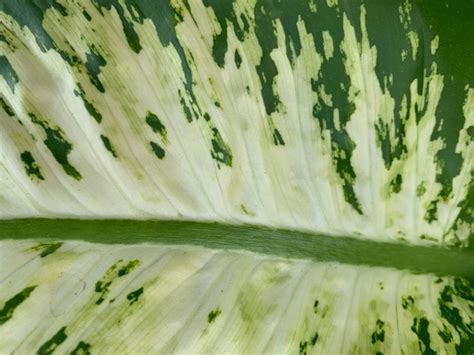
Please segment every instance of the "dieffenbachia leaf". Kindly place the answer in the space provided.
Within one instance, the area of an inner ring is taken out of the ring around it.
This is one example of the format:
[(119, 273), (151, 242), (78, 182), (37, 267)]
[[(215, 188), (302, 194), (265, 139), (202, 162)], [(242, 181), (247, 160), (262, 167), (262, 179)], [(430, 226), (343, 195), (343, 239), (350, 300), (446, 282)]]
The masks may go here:
[(0, 329), (0, 353), (148, 353), (227, 352), (250, 353), (474, 353), (473, 249), (474, 157), (474, 46), (472, 41), (473, 1), (279, 0), (0, 0)]

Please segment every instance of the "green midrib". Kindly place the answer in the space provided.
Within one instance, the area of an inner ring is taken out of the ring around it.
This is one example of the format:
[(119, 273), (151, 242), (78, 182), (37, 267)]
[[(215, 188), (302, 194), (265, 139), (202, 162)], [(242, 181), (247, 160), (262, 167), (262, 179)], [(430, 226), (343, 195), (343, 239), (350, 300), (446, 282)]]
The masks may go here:
[(387, 267), (410, 270), (415, 272), (457, 276), (474, 279), (474, 253), (469, 250), (435, 247), (413, 246), (391, 243), (384, 243), (345, 237), (336, 237), (291, 230), (277, 229), (248, 225), (229, 225), (225, 224), (184, 221), (156, 220), (151, 221), (114, 219), (102, 220), (52, 219), (14, 219), (0, 221), (0, 239), (24, 239), (79, 240), (98, 243), (113, 244), (125, 244), (156, 243), (176, 245), (193, 245), (221, 249), (243, 250), (289, 258), (306, 259), (318, 261), (332, 261), (351, 264)]

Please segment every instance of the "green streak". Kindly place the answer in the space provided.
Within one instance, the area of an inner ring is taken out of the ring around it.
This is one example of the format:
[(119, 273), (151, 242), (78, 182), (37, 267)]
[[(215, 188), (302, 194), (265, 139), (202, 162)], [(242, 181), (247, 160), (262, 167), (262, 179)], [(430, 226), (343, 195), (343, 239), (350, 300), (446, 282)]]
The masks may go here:
[(21, 153), (20, 157), (24, 164), (24, 167), (27, 174), (30, 178), (40, 180), (44, 180), (44, 178), (39, 167), (36, 163), (35, 160), (32, 155), (29, 151), (25, 151)]
[(5, 80), (7, 84), (14, 93), (15, 91), (15, 86), (18, 82), (19, 81), (18, 76), (8, 60), (6, 56), (0, 56), (0, 74)]
[(147, 221), (114, 219), (108, 220), (39, 219), (0, 220), (0, 239), (39, 239), (64, 240), (81, 240), (91, 242), (111, 244), (128, 244), (151, 243), (174, 245), (192, 245), (218, 249), (243, 250), (287, 258), (306, 259), (317, 261), (331, 261), (349, 264), (387, 267), (410, 270), (420, 273), (433, 273), (441, 275), (452, 275), (474, 280), (474, 254), (472, 250), (436, 247), (412, 246), (405, 244), (385, 243), (346, 237), (328, 236), (295, 230), (275, 229), (250, 225), (232, 225), (186, 221), (160, 220)]
[(90, 47), (90, 53), (86, 53), (87, 60), (85, 64), (92, 84), (101, 92), (104, 94), (105, 90), (98, 76), (101, 72), (101, 67), (105, 66), (107, 63), (105, 59), (97, 50), (94, 45)]
[(141, 263), (140, 262), (139, 260), (131, 260), (128, 264), (122, 267), (122, 268), (118, 270), (117, 275), (119, 277), (125, 276), (137, 266)]
[(100, 137), (106, 149), (111, 153), (113, 157), (117, 158), (118, 156), (109, 138), (104, 135), (101, 135)]
[(285, 143), (282, 136), (281, 135), (279, 131), (275, 128), (274, 131), (273, 136), (274, 144), (278, 146), (279, 145), (285, 145)]
[(156, 115), (150, 112), (149, 112), (146, 117), (146, 123), (152, 128), (153, 132), (158, 133), (159, 133), (165, 143), (167, 140), (167, 133), (166, 128)]
[(420, 352), (424, 355), (435, 355), (436, 353), (430, 346), (430, 336), (428, 331), (429, 321), (424, 317), (420, 318), (422, 319), (415, 318), (411, 330), (418, 336), (419, 342), (419, 346)]
[(165, 152), (163, 148), (158, 144), (156, 142), (150, 141), (150, 145), (152, 149), (155, 154), (160, 160), (164, 158), (165, 154)]
[(208, 315), (208, 323), (210, 323), (214, 322), (217, 317), (221, 314), (221, 310), (218, 306), (215, 310), (211, 311)]
[(233, 156), (230, 148), (224, 141), (222, 137), (217, 128), (212, 128), (213, 133), (213, 137), (211, 141), (212, 147), (211, 154), (212, 158), (218, 162), (218, 163), (222, 163), (230, 167), (232, 166), (232, 160)]
[(40, 257), (43, 258), (53, 253), (60, 248), (63, 244), (63, 242), (60, 242), (56, 243), (42, 243), (30, 249), (36, 251), (37, 251), (41, 250)]
[(376, 323), (376, 330), (372, 333), (371, 338), (371, 343), (374, 344), (377, 342), (384, 342), (385, 337), (384, 322), (379, 319)]
[(71, 353), (71, 355), (89, 355), (91, 354), (90, 349), (91, 345), (85, 342), (81, 341), (80, 341), (76, 347)]
[(143, 293), (144, 289), (142, 286), (141, 288), (136, 290), (132, 292), (127, 295), (127, 300), (129, 300), (131, 305), (138, 301), (138, 300)]
[(30, 286), (32, 287), (27, 287), (5, 302), (4, 307), (0, 311), (0, 326), (2, 325), (12, 318), (15, 310), (18, 306), (26, 300), (37, 286)]
[(0, 97), (0, 105), (7, 114), (8, 116), (13, 117), (15, 114), (13, 110), (6, 102), (3, 98), (4, 97)]
[(241, 55), (240, 55), (238, 50), (236, 50), (234, 56), (234, 60), (237, 68), (240, 68), (242, 61)]
[(81, 97), (83, 101), (84, 105), (86, 109), (89, 113), (96, 121), (96, 122), (100, 124), (102, 120), (102, 116), (100, 112), (98, 112), (94, 105), (86, 98), (85, 93), (82, 87), (79, 83), (77, 83), (78, 89), (78, 90), (74, 89), (74, 94)]
[(38, 349), (37, 354), (45, 354), (43, 355), (51, 354), (54, 352), (57, 347), (65, 341), (67, 337), (66, 332), (65, 334), (66, 327), (62, 327), (53, 337), (46, 342)]
[(72, 144), (66, 140), (63, 136), (62, 130), (59, 128), (51, 128), (47, 122), (38, 118), (37, 116), (32, 113), (28, 113), (32, 121), (32, 122), (40, 126), (45, 132), (47, 137), (44, 142), (47, 147), (53, 155), (55, 159), (63, 168), (66, 173), (77, 180), (81, 180), (82, 176), (68, 161), (68, 156), (72, 149)]

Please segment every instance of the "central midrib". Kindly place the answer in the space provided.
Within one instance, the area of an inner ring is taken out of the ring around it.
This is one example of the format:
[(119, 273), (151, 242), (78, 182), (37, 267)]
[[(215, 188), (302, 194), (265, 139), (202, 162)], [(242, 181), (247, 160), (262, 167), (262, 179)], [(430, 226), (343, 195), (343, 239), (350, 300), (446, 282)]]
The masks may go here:
[(127, 244), (156, 243), (178, 245), (195, 245), (209, 248), (243, 250), (288, 258), (309, 259), (316, 261), (331, 261), (349, 264), (389, 267), (410, 270), (416, 272), (458, 276), (474, 280), (474, 252), (467, 250), (450, 248), (415, 246), (411, 245), (372, 241), (354, 238), (329, 236), (306, 232), (249, 225), (231, 225), (227, 224), (169, 220), (134, 220), (112, 219), (102, 220), (86, 219), (14, 219), (0, 221), (0, 239), (25, 239), (80, 240), (89, 242), (109, 244)]

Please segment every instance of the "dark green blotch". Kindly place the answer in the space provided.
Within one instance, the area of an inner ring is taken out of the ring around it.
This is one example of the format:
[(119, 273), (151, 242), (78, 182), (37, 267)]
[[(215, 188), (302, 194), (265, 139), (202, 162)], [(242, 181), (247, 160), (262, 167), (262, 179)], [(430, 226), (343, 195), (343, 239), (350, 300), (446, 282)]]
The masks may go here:
[(42, 127), (45, 132), (47, 137), (44, 142), (47, 147), (53, 155), (55, 159), (63, 168), (67, 175), (72, 177), (77, 180), (81, 180), (82, 176), (68, 161), (68, 155), (72, 149), (72, 144), (65, 140), (63, 136), (60, 128), (51, 128), (46, 121), (41, 120), (32, 113), (28, 113), (34, 123)]
[(15, 71), (8, 60), (6, 56), (0, 56), (0, 75), (3, 76), (3, 77), (10, 88), (12, 92), (15, 92), (15, 86), (18, 82), (19, 81), (17, 73)]
[(182, 107), (185, 114), (186, 120), (190, 123), (192, 122), (193, 118), (193, 117), (192, 113), (187, 104), (184, 98), (181, 94), (181, 91), (179, 91), (180, 101), (180, 103)]
[(53, 49), (59, 53), (64, 60), (71, 64), (72, 62), (68, 54), (59, 48), (58, 47), (49, 34), (43, 27), (43, 21), (45, 12), (52, 7), (62, 15), (66, 17), (67, 13), (65, 8), (55, 0), (2, 0), (0, 3), (0, 11), (12, 16), (21, 27), (27, 27), (34, 36), (37, 44), (43, 53), (51, 49)]
[(456, 352), (459, 354), (467, 354), (474, 349), (474, 329), (472, 328), (472, 324), (465, 324), (463, 319), (460, 314), (459, 309), (452, 304), (453, 296), (455, 293), (454, 289), (450, 286), (446, 284), (438, 299), (439, 310), (442, 317), (450, 323), (455, 328), (459, 335), (460, 339), (459, 344), (456, 344)]
[(90, 355), (91, 353), (90, 351), (91, 345), (83, 341), (80, 341), (76, 347), (74, 348), (70, 354), (71, 355)]
[[(129, 46), (135, 53), (139, 53), (142, 48), (139, 37), (135, 30), (133, 26), (133, 22), (128, 20), (123, 7), (120, 4), (118, 0), (95, 0), (94, 3), (100, 12), (103, 13), (101, 8), (105, 8), (109, 10), (114, 7), (120, 19), (122, 24), (122, 28)], [(130, 11), (133, 20), (140, 23), (143, 23), (143, 14), (138, 6), (134, 6), (134, 10), (139, 13), (139, 17), (133, 16), (133, 11)], [(130, 10), (133, 5), (131, 2), (126, 2), (127, 6)], [(135, 1), (133, 4), (135, 4), (139, 1)]]
[(57, 10), (63, 17), (68, 16), (68, 15), (67, 11), (65, 7), (59, 3), (55, 1), (52, 3), (53, 8)]
[(380, 320), (377, 320), (376, 323), (376, 330), (372, 333), (371, 337), (371, 341), (373, 345), (374, 344), (377, 342), (384, 342), (385, 335), (384, 326), (384, 322)]
[(31, 286), (25, 288), (14, 296), (5, 302), (4, 306), (0, 311), (0, 326), (2, 325), (12, 318), (15, 310), (18, 306), (26, 300), (37, 286)]
[(85, 65), (89, 74), (89, 79), (90, 77), (91, 82), (100, 92), (104, 93), (105, 90), (98, 76), (101, 72), (101, 67), (105, 66), (107, 63), (104, 57), (99, 53), (93, 44), (90, 48), (90, 52), (86, 54), (86, 60)]
[(445, 328), (443, 330), (439, 330), (438, 333), (438, 334), (445, 343), (449, 343), (453, 340), (451, 332), (447, 329)]
[(238, 50), (237, 49), (235, 50), (234, 59), (235, 63), (238, 69), (239, 68), (240, 68), (242, 61), (242, 59)]
[(77, 96), (80, 96), (83, 101), (84, 105), (86, 109), (89, 113), (96, 121), (97, 123), (101, 123), (102, 119), (102, 115), (97, 110), (93, 104), (89, 101), (87, 99), (85, 95), (85, 93), (81, 85), (77, 83), (78, 87), (78, 90), (74, 90), (74, 94)]
[(393, 192), (395, 193), (399, 193), (401, 190), (402, 180), (402, 176), (399, 174), (397, 174), (395, 178), (391, 181), (390, 185)]
[[(388, 169), (390, 169), (394, 160), (400, 158), (402, 154), (407, 152), (407, 147), (403, 142), (403, 138), (398, 135), (395, 138), (395, 146), (392, 145), (391, 141), (390, 132), (390, 128), (389, 124), (379, 119), (376, 123), (375, 127), (376, 129), (376, 137), (377, 141), (380, 146), (385, 167)], [(399, 132), (404, 132), (405, 124), (399, 121), (398, 122), (396, 118), (393, 124), (397, 127), (395, 129), (401, 131)]]
[(319, 301), (317, 300), (315, 300), (313, 307), (314, 314), (315, 313), (317, 313), (317, 309), (319, 304)]
[(118, 156), (114, 148), (113, 147), (112, 143), (111, 143), (109, 138), (104, 135), (101, 135), (100, 137), (106, 149), (111, 153), (113, 157), (117, 158)]
[(95, 301), (96, 305), (100, 305), (105, 299), (105, 298), (109, 291), (109, 286), (111, 285), (112, 281), (105, 282), (101, 281), (97, 281), (95, 285), (95, 292), (101, 294), (99, 298)]
[(474, 281), (460, 278), (455, 278), (454, 281), (454, 289), (456, 294), (462, 298), (469, 301), (474, 301)]
[(150, 145), (152, 149), (155, 154), (160, 160), (164, 158), (165, 154), (165, 152), (164, 150), (159, 144), (152, 141), (150, 141)]
[(36, 163), (35, 160), (32, 155), (29, 151), (25, 151), (21, 153), (20, 157), (24, 164), (24, 167), (26, 172), (29, 177), (33, 179), (44, 180), (44, 178), (39, 167)]
[(316, 343), (319, 337), (319, 335), (317, 331), (311, 339), (311, 345), (313, 345), (313, 347)]
[[(468, 186), (468, 191), (466, 196), (458, 205), (460, 211), (453, 226), (453, 228), (456, 232), (459, 227), (459, 225), (464, 223), (469, 226), (474, 225), (474, 170), (471, 173), (471, 179)], [(474, 233), (471, 233), (468, 243), (468, 247), (472, 250), (474, 250)], [(457, 244), (460, 244), (459, 239)], [(474, 141), (474, 139), (471, 140)]]
[(59, 249), (63, 244), (63, 242), (58, 242), (56, 243), (42, 243), (37, 246), (32, 248), (34, 250), (42, 250), (40, 254), (40, 257), (43, 258), (53, 253)]
[(212, 128), (213, 136), (211, 141), (212, 147), (211, 155), (213, 159), (230, 167), (232, 166), (232, 153), (230, 148), (224, 141), (217, 128)]
[(119, 277), (125, 276), (126, 275), (134, 268), (140, 263), (139, 260), (135, 259), (128, 262), (128, 264), (127, 264), (118, 270), (117, 275)]
[(62, 327), (52, 338), (47, 341), (37, 350), (37, 354), (40, 355), (47, 355), (51, 354), (55, 351), (57, 347), (65, 341), (67, 337), (67, 335), (65, 331), (67, 327)]
[(275, 128), (273, 134), (273, 139), (274, 143), (276, 146), (281, 145), (285, 146), (285, 143), (282, 136), (278, 130), (278, 129)]
[(418, 337), (419, 341), (418, 340), (420, 352), (424, 355), (436, 355), (436, 353), (430, 346), (430, 336), (428, 331), (429, 321), (424, 317), (417, 319), (419, 318), (414, 318), (413, 326), (412, 324), (411, 329)]
[(432, 200), (427, 208), (424, 217), (424, 219), (430, 223), (435, 220), (436, 220), (438, 216), (437, 211), (437, 200)]
[(211, 311), (208, 315), (208, 322), (209, 324), (215, 321), (215, 319), (221, 314), (221, 310), (218, 306), (215, 310)]
[(129, 300), (131, 305), (136, 302), (137, 302), (139, 298), (143, 293), (144, 289), (142, 286), (141, 288), (136, 290), (132, 292), (127, 295), (127, 300)]
[[(124, 33), (131, 48), (137, 53), (141, 50), (139, 38), (133, 27), (133, 22), (143, 23), (146, 18), (150, 19), (153, 23), (160, 41), (164, 47), (173, 46), (179, 56), (184, 76), (185, 91), (191, 105), (200, 112), (193, 89), (193, 77), (191, 68), (185, 51), (179, 39), (176, 30), (177, 25), (183, 20), (182, 8), (171, 1), (158, 1), (142, 0), (126, 1), (125, 4), (133, 21), (129, 21), (119, 0), (95, 0), (95, 3), (100, 12), (102, 7), (109, 9), (115, 8), (121, 20)], [(185, 110), (188, 121), (191, 121), (192, 117)], [(190, 8), (185, 1), (184, 4), (189, 12)], [(139, 14), (135, 17), (134, 12)]]
[(7, 45), (11, 45), (10, 44), (6, 37), (1, 33), (0, 34), (0, 42), (3, 42), (7, 44)]
[(205, 0), (203, 2), (206, 7), (212, 7), (215, 13), (221, 28), (221, 32), (214, 36), (214, 41), (212, 51), (213, 56), (215, 61), (220, 67), (224, 66), (225, 55), (228, 49), (227, 36), (227, 29), (228, 25), (227, 20), (231, 23), (235, 33), (239, 41), (243, 41), (247, 32), (248, 32), (249, 26), (248, 22), (244, 14), (241, 14), (240, 18), (242, 22), (243, 26), (241, 27), (234, 9), (233, 1)]
[(305, 355), (307, 354), (307, 350), (308, 342), (306, 341), (301, 341), (299, 344), (299, 354), (301, 355)]
[(15, 114), (13, 110), (6, 102), (3, 98), (4, 97), (0, 97), (0, 105), (4, 110), (7, 114), (8, 116), (13, 117)]
[(167, 133), (166, 128), (156, 115), (150, 112), (149, 112), (146, 117), (146, 123), (152, 128), (153, 132), (161, 134), (160, 135), (165, 142), (167, 138)]
[(412, 296), (408, 296), (406, 297), (402, 297), (402, 306), (405, 310), (406, 309), (410, 306), (414, 304), (414, 300)]
[(87, 21), (91, 21), (92, 18), (89, 13), (85, 10), (84, 9), (82, 13), (83, 15), (86, 19)]

